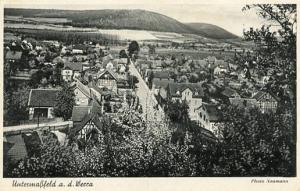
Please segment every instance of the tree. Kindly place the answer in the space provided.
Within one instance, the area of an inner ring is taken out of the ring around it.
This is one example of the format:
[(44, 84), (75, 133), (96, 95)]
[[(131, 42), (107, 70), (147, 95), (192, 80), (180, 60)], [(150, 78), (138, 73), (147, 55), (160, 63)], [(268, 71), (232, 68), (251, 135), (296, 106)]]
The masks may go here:
[(63, 117), (65, 121), (71, 118), (73, 106), (75, 105), (75, 96), (73, 88), (68, 85), (70, 84), (65, 83), (62, 85), (62, 89), (59, 92), (57, 96), (56, 103), (54, 109), (54, 114), (58, 117)]
[(129, 55), (130, 58), (132, 58), (133, 53), (136, 57), (137, 56), (140, 50), (139, 45), (137, 42), (138, 41), (132, 41), (129, 45), (128, 49)]
[(222, 108), (224, 123), (218, 127), (220, 135), (220, 140), (214, 152), (215, 161), (214, 170), (215, 175), (226, 176), (295, 176), (296, 164), (296, 149), (295, 120), (290, 116), (267, 113), (263, 114), (257, 109), (240, 109), (232, 106)]
[(155, 54), (156, 50), (155, 52), (155, 46), (153, 45), (148, 45), (149, 50), (149, 54)]
[(18, 90), (12, 89), (4, 91), (5, 98), (4, 101), (4, 121), (9, 125), (17, 125), (23, 120), (28, 120), (29, 113), (28, 108), (28, 101), (30, 90), (31, 89), (27, 86), (23, 86), (18, 88), (16, 89)]
[(86, 149), (78, 149), (75, 145), (75, 141), (66, 145), (60, 145), (53, 139), (47, 139), (43, 141), (42, 147), (40, 155), (34, 157), (29, 157), (23, 160), (18, 164), (10, 167), (8, 176), (13, 177), (95, 177), (121, 177), (158, 176), (192, 176), (196, 174), (194, 170), (196, 165), (195, 158), (189, 154), (189, 149), (188, 140), (181, 145), (171, 144), (170, 139), (171, 133), (167, 127), (160, 123), (152, 123), (146, 124), (142, 119), (139, 113), (129, 110), (125, 110), (123, 114), (114, 119), (107, 115), (102, 116), (101, 121), (101, 127), (97, 138), (99, 142), (86, 145)]
[(153, 71), (150, 71), (148, 79), (148, 83), (149, 89), (152, 89), (153, 81), (154, 75)]
[(182, 101), (182, 102), (178, 100), (175, 101), (169, 100), (166, 106), (165, 110), (171, 121), (172, 122), (187, 124), (190, 120), (189, 115), (189, 107), (185, 101)]
[(133, 75), (129, 74), (128, 77), (128, 83), (130, 87), (135, 88), (136, 84), (140, 82), (139, 81), (137, 77)]
[(196, 83), (199, 81), (199, 77), (198, 74), (194, 73), (192, 73), (189, 78), (189, 82), (192, 83)]
[(119, 58), (128, 58), (128, 56), (125, 50), (124, 49), (120, 51), (119, 54)]
[(275, 77), (273, 85), (270, 90), (279, 95), (280, 94), (281, 87), (287, 85), (292, 92), (289, 98), (291, 101), (290, 107), (295, 106), (296, 84), (296, 4), (255, 4), (245, 6), (243, 10), (255, 9), (258, 15), (270, 23), (267, 25), (262, 25), (260, 29), (255, 30), (252, 28), (244, 32), (244, 38), (249, 41), (253, 41), (256, 46), (255, 55), (255, 60), (252, 61), (258, 69), (266, 71), (270, 67), (275, 70), (275, 73), (280, 75)]

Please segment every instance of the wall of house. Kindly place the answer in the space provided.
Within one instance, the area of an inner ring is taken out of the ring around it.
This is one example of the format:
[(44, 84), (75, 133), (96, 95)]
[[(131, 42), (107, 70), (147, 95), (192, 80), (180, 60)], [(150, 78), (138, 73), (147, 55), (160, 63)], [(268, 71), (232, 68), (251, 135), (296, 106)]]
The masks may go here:
[(198, 119), (198, 115), (196, 109), (200, 107), (202, 104), (202, 99), (200, 98), (193, 98), (193, 92), (189, 89), (187, 89), (183, 91), (182, 94), (181, 100), (186, 100), (189, 107), (189, 115), (191, 119), (192, 120), (196, 120)]
[(61, 74), (64, 81), (72, 81), (73, 71), (71, 70), (62, 70), (62, 73)]
[(189, 112), (191, 120), (193, 120), (198, 121), (199, 119), (198, 111), (197, 110), (202, 104), (202, 98), (192, 98), (192, 99), (189, 105), (190, 110)]
[(117, 92), (117, 84), (116, 80), (106, 79), (98, 79), (97, 84), (100, 88), (103, 87), (105, 87), (115, 92)]
[(77, 88), (74, 90), (75, 96), (75, 101), (76, 105), (87, 106), (89, 102), (89, 97), (87, 96), (81, 91)]
[(199, 116), (198, 121), (202, 127), (207, 129), (211, 131), (212, 129), (212, 124), (210, 123), (209, 118), (207, 112), (203, 110), (203, 106), (202, 109), (201, 107), (198, 113)]
[[(53, 112), (54, 108), (52, 107), (30, 107), (29, 110), (29, 120), (32, 120), (34, 118), (36, 110), (35, 112), (35, 110), (44, 108), (48, 110), (47, 111), (46, 115), (48, 119), (54, 118), (54, 114)], [(42, 117), (44, 116), (39, 116)]]

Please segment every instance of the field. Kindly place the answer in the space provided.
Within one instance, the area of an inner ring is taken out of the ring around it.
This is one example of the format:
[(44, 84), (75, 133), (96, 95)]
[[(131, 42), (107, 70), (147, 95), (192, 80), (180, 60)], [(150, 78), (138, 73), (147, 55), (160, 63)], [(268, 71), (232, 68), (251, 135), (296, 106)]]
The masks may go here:
[(98, 33), (116, 36), (121, 40), (135, 40), (139, 41), (148, 40), (160, 40), (164, 41), (166, 40), (179, 43), (182, 43), (186, 41), (194, 41), (205, 40), (205, 38), (194, 35), (181, 34), (168, 32), (159, 32), (140, 30), (115, 29), (101, 29), (84, 27), (84, 28), (80, 27), (64, 26), (60, 25), (40, 24), (17, 23), (5, 23), (4, 26), (5, 28), (16, 29), (28, 29), (45, 30), (68, 31), (85, 32), (89, 32)]
[(234, 52), (226, 52), (218, 51), (200, 50), (191, 50), (165, 49), (156, 49), (156, 53), (161, 56), (173, 55), (177, 56), (181, 54), (185, 54), (184, 55), (196, 60), (208, 58), (206, 57), (210, 56), (214, 56), (218, 59), (232, 58), (234, 56)]

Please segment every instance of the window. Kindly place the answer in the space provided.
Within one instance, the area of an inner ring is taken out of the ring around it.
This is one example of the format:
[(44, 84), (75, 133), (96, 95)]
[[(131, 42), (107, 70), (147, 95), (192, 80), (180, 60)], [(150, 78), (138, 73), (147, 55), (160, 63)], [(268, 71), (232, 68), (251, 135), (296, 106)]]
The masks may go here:
[(200, 111), (200, 118), (202, 118), (202, 113)]

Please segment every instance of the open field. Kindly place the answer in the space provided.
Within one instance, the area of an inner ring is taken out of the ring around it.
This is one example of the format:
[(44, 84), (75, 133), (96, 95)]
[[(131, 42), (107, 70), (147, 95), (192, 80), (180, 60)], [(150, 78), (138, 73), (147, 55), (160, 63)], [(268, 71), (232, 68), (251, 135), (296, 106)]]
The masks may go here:
[(164, 49), (160, 48), (155, 50), (158, 55), (164, 56), (171, 55), (177, 55), (184, 54), (184, 55), (192, 58), (193, 59), (203, 59), (208, 57), (209, 56), (214, 56), (218, 59), (222, 59), (229, 58), (234, 56), (234, 52), (224, 52), (218, 51), (200, 50), (191, 50), (173, 49)]
[(160, 32), (141, 30), (114, 29), (101, 29), (84, 27), (84, 28), (80, 27), (64, 26), (60, 25), (40, 24), (17, 23), (5, 23), (4, 27), (6, 28), (19, 29), (25, 29), (48, 30), (68, 31), (85, 32), (89, 32), (105, 34), (111, 35), (118, 36), (120, 40), (135, 40), (139, 41), (148, 40), (155, 40), (170, 41), (175, 42), (182, 43), (186, 41), (195, 41), (204, 40), (210, 42), (212, 42), (205, 38), (197, 36), (198, 35), (181, 34), (169, 32)]

